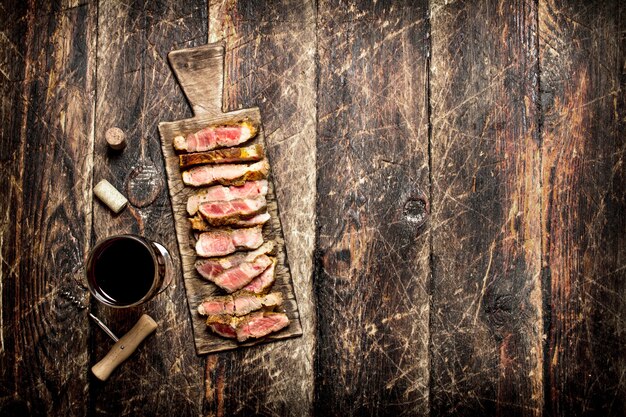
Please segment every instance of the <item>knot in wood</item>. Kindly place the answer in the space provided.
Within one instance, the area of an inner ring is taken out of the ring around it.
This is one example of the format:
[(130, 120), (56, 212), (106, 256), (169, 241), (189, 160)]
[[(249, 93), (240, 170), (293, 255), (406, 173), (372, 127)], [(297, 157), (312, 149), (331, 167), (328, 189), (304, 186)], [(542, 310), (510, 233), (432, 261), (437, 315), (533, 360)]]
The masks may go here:
[(404, 205), (403, 214), (407, 221), (415, 224), (418, 228), (422, 226), (426, 221), (429, 213), (428, 203), (425, 198), (421, 197), (416, 198), (412, 198), (406, 201)]
[(516, 318), (519, 313), (518, 299), (511, 294), (501, 294), (493, 296), (487, 296), (484, 305), (484, 313), (488, 323), (499, 338), (505, 333), (516, 327)]

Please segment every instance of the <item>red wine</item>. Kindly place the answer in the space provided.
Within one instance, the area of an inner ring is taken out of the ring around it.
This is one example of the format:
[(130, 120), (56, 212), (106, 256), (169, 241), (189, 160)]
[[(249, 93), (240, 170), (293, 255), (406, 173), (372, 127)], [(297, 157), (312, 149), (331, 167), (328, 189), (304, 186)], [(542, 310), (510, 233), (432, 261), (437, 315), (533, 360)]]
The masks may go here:
[(138, 302), (152, 291), (156, 277), (155, 268), (156, 258), (152, 248), (143, 239), (130, 236), (117, 236), (104, 241), (95, 248), (89, 264), (88, 277), (90, 285), (97, 297), (102, 297), (101, 301), (114, 306), (127, 306)]

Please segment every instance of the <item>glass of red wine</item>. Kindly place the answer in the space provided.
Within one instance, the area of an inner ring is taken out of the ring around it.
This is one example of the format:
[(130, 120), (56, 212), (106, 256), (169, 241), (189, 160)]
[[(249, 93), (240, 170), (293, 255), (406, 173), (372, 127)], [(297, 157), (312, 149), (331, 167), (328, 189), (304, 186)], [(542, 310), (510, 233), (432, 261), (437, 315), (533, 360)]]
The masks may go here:
[(171, 258), (166, 248), (160, 244), (136, 235), (127, 234), (112, 236), (100, 241), (93, 249), (88, 257), (86, 271), (88, 287), (92, 295), (102, 303), (115, 308), (123, 308), (137, 306), (151, 299), (165, 289), (171, 283), (173, 276), (173, 266)]

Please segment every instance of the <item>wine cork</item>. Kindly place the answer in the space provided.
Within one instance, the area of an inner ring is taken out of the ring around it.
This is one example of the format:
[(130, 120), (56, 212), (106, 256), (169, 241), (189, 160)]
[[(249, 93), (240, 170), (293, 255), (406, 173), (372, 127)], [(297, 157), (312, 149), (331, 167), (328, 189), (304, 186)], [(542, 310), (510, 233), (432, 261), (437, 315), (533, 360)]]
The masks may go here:
[(110, 184), (107, 180), (103, 179), (94, 187), (94, 194), (106, 205), (114, 212), (117, 213), (121, 212), (127, 205), (128, 201), (114, 186)]
[(105, 134), (105, 138), (108, 144), (112, 149), (117, 150), (123, 150), (126, 146), (126, 135), (122, 129), (114, 127), (107, 130)]

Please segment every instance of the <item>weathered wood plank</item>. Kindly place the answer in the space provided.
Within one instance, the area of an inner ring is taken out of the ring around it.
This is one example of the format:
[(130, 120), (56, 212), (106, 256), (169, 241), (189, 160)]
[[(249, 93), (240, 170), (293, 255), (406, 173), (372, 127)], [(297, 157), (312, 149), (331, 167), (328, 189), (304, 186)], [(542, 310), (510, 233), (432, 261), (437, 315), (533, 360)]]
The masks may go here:
[(88, 394), (88, 323), (86, 315), (60, 296), (60, 290), (70, 290), (80, 298), (85, 290), (79, 286), (85, 250), (89, 242), (91, 167), (95, 57), (96, 4), (92, 2), (79, 5), (64, 1), (55, 3), (3, 2), (0, 6), (0, 47), (3, 56), (0, 61), (2, 101), (0, 137), (2, 233), (0, 237), (1, 260), (0, 289), (2, 304), (0, 308), (0, 415), (87, 415), (88, 407), (84, 400)]
[(542, 339), (540, 179), (540, 156), (538, 128), (537, 13), (534, 2), (512, 1), (478, 1), (450, 2), (436, 0), (431, 5), (432, 50), (431, 73), (432, 136), (432, 248), (433, 270), (431, 316), (431, 409), (433, 415), (468, 416), (484, 415), (521, 416), (541, 415), (543, 404), (542, 368)]
[(226, 50), (224, 102), (226, 110), (256, 105), (260, 108), (288, 254), (304, 335), (300, 338), (238, 352), (221, 354), (208, 361), (207, 374), (208, 415), (248, 415), (252, 414), (305, 416), (310, 414), (313, 391), (314, 314), (311, 284), (314, 236), (315, 162), (315, 3), (310, 1), (251, 2), (228, 0), (210, 2), (209, 19), (209, 38), (210, 42), (225, 41)]
[(626, 316), (626, 172), (623, 165), (626, 148), (624, 121), (626, 116), (624, 67), (626, 63), (626, 7), (622, 1), (571, 1), (549, 0), (540, 2), (539, 15), (541, 71), (541, 91), (543, 114), (543, 250), (549, 323), (546, 357), (546, 409), (549, 416), (623, 416), (626, 412), (626, 336), (623, 329)]
[[(160, 242), (170, 250), (177, 272), (180, 268), (175, 233), (167, 191), (157, 127), (158, 121), (185, 117), (190, 113), (167, 63), (166, 55), (170, 50), (204, 43), (206, 39), (207, 11), (205, 2), (107, 2), (100, 2), (98, 29), (98, 86), (95, 143), (94, 180), (107, 179), (128, 197), (130, 204), (119, 216), (114, 216), (99, 202), (95, 203), (93, 220), (94, 242), (110, 235), (125, 232), (137, 233)], [(92, 391), (93, 412), (104, 415), (165, 415), (174, 412), (178, 415), (198, 415), (202, 411), (203, 377), (201, 372), (203, 360), (195, 355), (187, 305), (182, 279), (178, 272), (172, 286), (154, 300), (141, 307), (127, 311), (115, 311), (99, 305), (94, 307), (98, 315), (118, 333), (126, 332), (143, 312), (150, 314), (159, 324), (156, 334), (147, 339), (136, 354), (113, 374), (107, 384), (97, 384)], [(127, 135), (128, 147), (118, 155), (107, 151), (104, 134), (112, 126), (120, 127)], [(111, 343), (103, 333), (96, 329), (93, 340), (95, 361), (105, 354)]]
[(28, 11), (28, 3), (18, 0), (0, 4), (0, 99), (0, 116), (3, 122), (0, 126), (0, 193), (3, 197), (0, 201), (1, 218), (0, 223), (0, 413), (5, 414), (21, 412), (28, 413), (27, 396), (18, 391), (17, 374), (19, 351), (24, 346), (18, 338), (20, 320), (13, 314), (19, 304), (18, 298), (20, 249), (18, 236), (20, 232), (21, 224), (15, 220), (21, 217), (22, 184), (23, 180), (22, 156), (24, 149), (22, 138), (26, 135), (22, 130), (28, 110), (28, 101), (22, 98), (27, 95), (30, 80), (25, 80), (26, 72), (26, 63), (32, 51), (25, 46), (33, 41), (27, 41), (27, 36), (32, 37), (32, 24), (29, 32)]
[(428, 35), (428, 2), (357, 2), (321, 1), (318, 6), (319, 71), (317, 160), (318, 178), (317, 212), (318, 224), (315, 288), (317, 299), (317, 334), (315, 411), (320, 415), (428, 415), (428, 331), (429, 225), (419, 225), (426, 219), (429, 199), (427, 71)]

